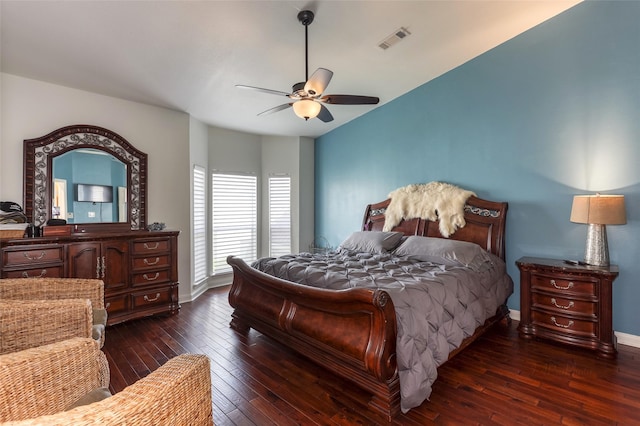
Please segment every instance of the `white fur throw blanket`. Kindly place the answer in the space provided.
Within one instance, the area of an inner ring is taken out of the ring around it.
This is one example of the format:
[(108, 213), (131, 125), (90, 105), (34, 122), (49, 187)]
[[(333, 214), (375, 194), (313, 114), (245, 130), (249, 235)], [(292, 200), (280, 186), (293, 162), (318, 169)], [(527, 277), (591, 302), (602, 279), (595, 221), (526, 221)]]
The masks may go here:
[(466, 224), (464, 217), (464, 207), (468, 197), (477, 195), (471, 191), (464, 190), (453, 185), (440, 182), (432, 182), (425, 184), (414, 184), (396, 189), (389, 194), (391, 201), (385, 212), (385, 218), (384, 231), (389, 231), (404, 219), (422, 218), (432, 221), (439, 219), (439, 230), (443, 237), (447, 238)]

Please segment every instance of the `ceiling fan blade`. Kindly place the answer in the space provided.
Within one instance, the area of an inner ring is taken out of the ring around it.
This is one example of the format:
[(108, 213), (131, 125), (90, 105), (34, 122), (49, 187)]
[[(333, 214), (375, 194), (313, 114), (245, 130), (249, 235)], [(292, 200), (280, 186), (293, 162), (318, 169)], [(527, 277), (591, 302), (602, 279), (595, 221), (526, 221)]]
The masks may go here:
[(318, 114), (317, 118), (326, 123), (327, 122), (333, 121), (333, 117), (329, 110), (323, 105), (321, 105), (321, 109), (319, 114)]
[(308, 95), (312, 97), (318, 96), (322, 94), (328, 85), (333, 75), (333, 72), (327, 69), (322, 68), (318, 68), (311, 76), (307, 81), (304, 88)]
[(258, 87), (243, 85), (236, 85), (237, 88), (254, 90), (270, 94), (272, 94), (280, 96), (285, 96), (289, 97), (290, 93), (275, 90), (262, 88)]
[(329, 104), (359, 105), (368, 104), (379, 104), (379, 98), (377, 97), (366, 96), (350, 95), (327, 95), (320, 98), (320, 101)]
[(294, 104), (293, 103), (289, 103), (287, 104), (283, 104), (269, 109), (257, 114), (258, 116), (271, 114), (276, 112), (281, 111), (290, 107)]

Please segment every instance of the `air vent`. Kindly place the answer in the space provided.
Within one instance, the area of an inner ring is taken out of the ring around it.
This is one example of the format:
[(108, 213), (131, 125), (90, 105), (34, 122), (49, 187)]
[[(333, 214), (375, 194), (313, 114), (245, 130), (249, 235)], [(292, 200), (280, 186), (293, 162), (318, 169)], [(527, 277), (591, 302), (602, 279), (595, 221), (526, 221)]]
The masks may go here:
[(411, 34), (405, 27), (401, 27), (401, 28), (397, 30), (392, 34), (386, 38), (378, 45), (381, 49), (385, 50), (396, 44), (407, 36)]

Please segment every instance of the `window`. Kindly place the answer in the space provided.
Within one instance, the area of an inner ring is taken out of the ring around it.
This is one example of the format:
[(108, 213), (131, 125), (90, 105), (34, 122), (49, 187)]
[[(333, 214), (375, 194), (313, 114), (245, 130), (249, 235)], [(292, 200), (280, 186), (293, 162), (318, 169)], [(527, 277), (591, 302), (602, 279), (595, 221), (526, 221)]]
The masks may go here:
[(288, 176), (279, 176), (277, 177), (269, 177), (268, 187), (269, 201), (269, 256), (276, 257), (291, 253), (291, 178)]
[(213, 275), (230, 272), (232, 268), (226, 263), (226, 258), (230, 255), (238, 256), (248, 263), (254, 261), (257, 257), (257, 177), (248, 175), (213, 173), (212, 178), (212, 248), (213, 254), (212, 271)]
[(193, 170), (193, 259), (194, 283), (198, 284), (207, 278), (207, 252), (206, 243), (207, 239), (206, 232), (206, 190), (205, 186), (206, 178), (206, 172), (204, 168), (196, 165)]

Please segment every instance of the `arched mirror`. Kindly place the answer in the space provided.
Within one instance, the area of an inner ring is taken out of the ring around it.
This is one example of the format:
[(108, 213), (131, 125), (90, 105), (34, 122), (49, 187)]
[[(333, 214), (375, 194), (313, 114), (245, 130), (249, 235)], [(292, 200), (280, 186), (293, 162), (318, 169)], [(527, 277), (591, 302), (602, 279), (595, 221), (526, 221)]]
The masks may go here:
[(24, 141), (24, 175), (25, 213), (37, 227), (43, 225), (50, 219), (63, 219), (80, 231), (116, 231), (134, 229), (144, 229), (146, 225), (146, 199), (147, 155), (133, 147), (129, 142), (114, 132), (97, 126), (77, 125), (62, 128), (42, 137)]

